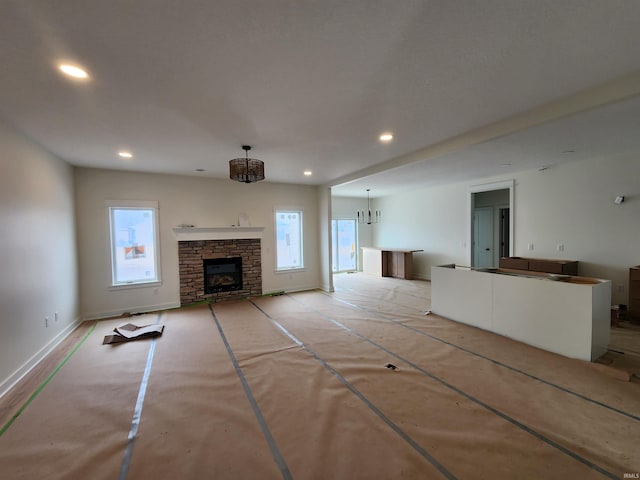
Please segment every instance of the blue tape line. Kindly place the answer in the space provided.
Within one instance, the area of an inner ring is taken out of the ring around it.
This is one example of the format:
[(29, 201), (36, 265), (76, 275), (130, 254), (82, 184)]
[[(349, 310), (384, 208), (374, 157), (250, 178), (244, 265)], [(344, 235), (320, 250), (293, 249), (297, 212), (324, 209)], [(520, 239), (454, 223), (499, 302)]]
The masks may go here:
[(612, 473), (570, 450), (551, 439), (548, 438), (524, 424), (458, 388), (419, 366), (356, 331), (342, 324), (336, 320), (288, 295), (288, 297), (324, 318), (357, 337), (384, 351), (388, 354), (403, 362), (458, 394), (468, 399), (538, 439), (562, 452), (577, 461), (609, 478), (615, 480), (620, 477)]
[(272, 435), (260, 410), (234, 353), (230, 346), (225, 334), (211, 304), (209, 304), (209, 309), (217, 327), (219, 333), (243, 387), (247, 398), (251, 406), (265, 438), (271, 451), (273, 457), (279, 468), (282, 475), (283, 479), (289, 480), (293, 478), (285, 461)]
[(287, 336), (308, 353), (345, 386), (373, 412), (391, 428), (395, 432), (448, 479), (456, 479), (456, 477), (450, 472), (396, 424), (391, 420), (344, 377), (332, 367), (315, 352), (307, 346), (261, 308), (252, 301), (248, 300), (271, 321), (271, 322)]
[(409, 326), (392, 318), (387, 317), (377, 312), (346, 301), (341, 299), (329, 296), (337, 301), (370, 314), (391, 322), (409, 330), (465, 352), (491, 362), (495, 364), (562, 391), (568, 394), (612, 411), (636, 421), (640, 421), (640, 416), (635, 415), (586, 396), (551, 382), (538, 377), (499, 361), (473, 351), (425, 332), (417, 328)]
[[(131, 424), (131, 428), (128, 435), (127, 446), (126, 446), (119, 474), (119, 480), (126, 480), (128, 475), (136, 437), (141, 419), (143, 406), (148, 383), (156, 345), (157, 337), (153, 337), (151, 343), (148, 354), (145, 368), (141, 382)], [(156, 324), (160, 322), (162, 311), (157, 315)]]

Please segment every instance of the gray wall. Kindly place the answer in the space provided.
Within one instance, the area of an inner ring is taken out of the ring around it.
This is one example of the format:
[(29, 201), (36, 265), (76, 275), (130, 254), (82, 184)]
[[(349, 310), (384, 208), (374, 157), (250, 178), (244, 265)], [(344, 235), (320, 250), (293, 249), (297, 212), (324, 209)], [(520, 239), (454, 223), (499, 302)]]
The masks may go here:
[[(2, 268), (0, 276), (0, 395), (77, 323), (78, 317), (76, 237), (74, 213), (73, 169), (22, 136), (0, 120), (0, 222), (2, 229), (0, 240), (0, 264)], [(44, 322), (48, 315), (48, 327)]]

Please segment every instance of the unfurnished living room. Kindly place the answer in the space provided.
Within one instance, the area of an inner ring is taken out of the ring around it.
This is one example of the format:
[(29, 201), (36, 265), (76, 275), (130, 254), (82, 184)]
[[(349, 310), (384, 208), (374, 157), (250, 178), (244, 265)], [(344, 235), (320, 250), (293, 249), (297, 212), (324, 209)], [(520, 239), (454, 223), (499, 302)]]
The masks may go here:
[(495, 479), (640, 478), (640, 20), (640, 2), (633, 0), (184, 0), (6, 0), (0, 6), (0, 475), (4, 479)]

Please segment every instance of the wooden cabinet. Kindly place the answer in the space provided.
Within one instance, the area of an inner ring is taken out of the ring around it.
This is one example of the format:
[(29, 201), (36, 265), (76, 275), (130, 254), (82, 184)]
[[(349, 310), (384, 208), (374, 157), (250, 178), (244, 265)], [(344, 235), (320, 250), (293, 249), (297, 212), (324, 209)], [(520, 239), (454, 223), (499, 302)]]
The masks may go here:
[(571, 260), (543, 259), (518, 257), (501, 257), (499, 264), (500, 268), (506, 268), (532, 271), (568, 275), (578, 275), (578, 262)]
[(389, 259), (390, 263), (389, 268), (390, 272), (390, 276), (397, 278), (410, 279), (412, 278), (412, 269), (413, 271), (412, 262), (412, 252), (392, 251)]
[(363, 251), (363, 273), (379, 276), (400, 278), (405, 279), (411, 279), (413, 274), (412, 259), (412, 253), (424, 251), (422, 250), (389, 250), (366, 247), (361, 247)]
[(529, 259), (529, 270), (556, 274), (571, 275), (578, 275), (578, 261), (562, 260), (555, 260), (533, 259)]
[(636, 321), (640, 320), (640, 266), (636, 266), (629, 269), (629, 300), (628, 313), (631, 318)]

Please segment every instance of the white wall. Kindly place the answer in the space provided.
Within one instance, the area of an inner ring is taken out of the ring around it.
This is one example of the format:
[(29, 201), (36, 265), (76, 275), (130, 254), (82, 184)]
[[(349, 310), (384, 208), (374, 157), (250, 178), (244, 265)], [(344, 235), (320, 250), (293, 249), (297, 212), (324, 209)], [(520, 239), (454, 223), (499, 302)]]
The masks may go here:
[(425, 252), (413, 253), (414, 278), (430, 279), (430, 266), (451, 263), (465, 265), (467, 261), (467, 252), (468, 186), (464, 183), (445, 186), (413, 190), (396, 195), (377, 199), (377, 204), (382, 212), (382, 220), (374, 230), (373, 246), (385, 246), (389, 248), (408, 249), (423, 249)]
[[(321, 287), (319, 256), (319, 231), (317, 187), (266, 183), (262, 182), (248, 185), (220, 179), (76, 168), (76, 191), (81, 290), (81, 311), (84, 318), (95, 318), (116, 315), (126, 311), (132, 312), (166, 308), (179, 305), (178, 246), (172, 228), (180, 224), (190, 224), (201, 227), (229, 226), (238, 223), (238, 214), (246, 213), (252, 226), (265, 226), (262, 242), (263, 293)], [(105, 200), (159, 200), (159, 218), (162, 285), (158, 287), (141, 287), (125, 289), (109, 289), (111, 278), (108, 219)], [(304, 221), (304, 255), (305, 269), (299, 272), (275, 273), (275, 248), (274, 211), (275, 207), (302, 208)]]
[[(468, 261), (468, 192), (471, 186), (511, 179), (515, 179), (515, 216), (514, 255), (578, 260), (581, 275), (613, 280), (613, 303), (628, 303), (628, 268), (640, 263), (640, 152), (609, 158), (602, 158), (564, 164), (544, 171), (529, 171), (510, 176), (481, 179), (471, 182), (414, 190), (376, 200), (382, 211), (383, 220), (374, 231), (374, 244), (402, 248), (422, 248), (426, 252), (414, 254), (414, 269), (418, 278), (429, 278), (430, 266), (451, 263), (465, 265)], [(627, 198), (622, 205), (615, 205), (613, 201), (616, 195), (623, 195)], [(565, 244), (563, 253), (556, 250), (559, 243)], [(527, 251), (527, 243), (533, 243), (534, 251)]]
[(318, 195), (319, 225), (319, 255), (321, 279), (321, 283), (323, 291), (334, 292), (332, 270), (332, 256), (331, 233), (332, 208), (331, 189), (322, 186), (317, 189)]
[[(515, 255), (527, 255), (545, 258), (563, 258), (579, 260), (579, 274), (587, 276), (609, 279), (613, 282), (612, 302), (628, 304), (628, 267), (640, 264), (640, 153), (573, 163), (540, 172), (533, 171), (516, 178), (515, 197), (516, 210), (515, 231)], [(614, 204), (615, 195), (626, 195), (626, 201), (620, 205)], [(565, 244), (564, 252), (557, 252), (558, 243)], [(527, 243), (533, 243), (535, 249), (531, 252), (527, 251)]]
[[(0, 277), (0, 395), (78, 322), (76, 235), (74, 221), (73, 172), (71, 167), (34, 144), (0, 120), (0, 223), (2, 227), (0, 238), (0, 263), (2, 270)], [(48, 328), (44, 318), (49, 316)]]

